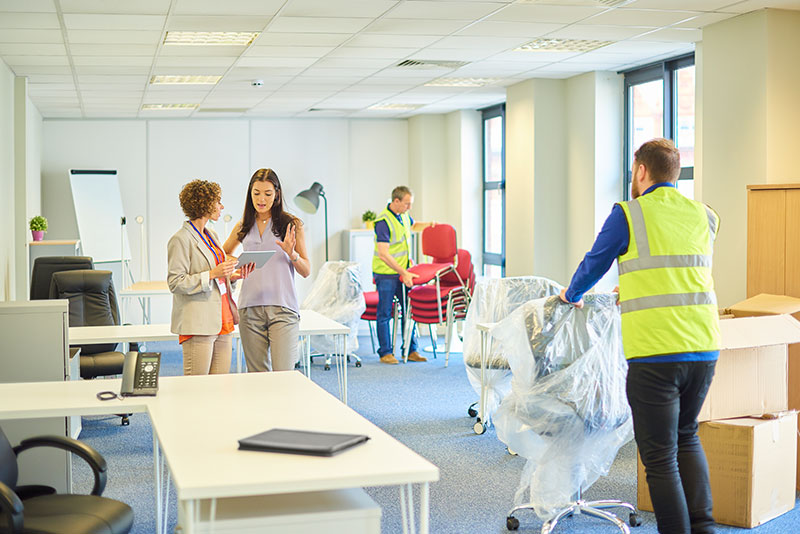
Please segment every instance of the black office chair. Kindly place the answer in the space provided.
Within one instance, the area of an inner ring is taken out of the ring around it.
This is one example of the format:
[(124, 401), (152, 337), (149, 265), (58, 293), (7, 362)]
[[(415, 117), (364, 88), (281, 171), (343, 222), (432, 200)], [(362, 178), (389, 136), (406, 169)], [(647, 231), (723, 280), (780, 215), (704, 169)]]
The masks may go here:
[[(101, 496), (107, 482), (107, 465), (103, 457), (95, 450), (82, 442), (62, 436), (42, 436), (23, 440), (17, 447), (13, 447), (0, 427), (0, 532), (4, 534), (30, 533), (41, 534), (127, 534), (132, 528), (134, 516), (132, 509), (127, 504)], [(17, 486), (18, 476), (17, 456), (25, 450), (43, 446), (54, 447), (80, 456), (93, 470), (95, 483), (90, 495), (56, 494), (54, 489), (43, 486)]]
[(94, 268), (92, 258), (84, 256), (53, 256), (35, 258), (31, 277), (30, 296), (30, 300), (42, 300), (50, 298), (49, 294), (52, 275), (56, 272), (83, 269), (91, 270)]

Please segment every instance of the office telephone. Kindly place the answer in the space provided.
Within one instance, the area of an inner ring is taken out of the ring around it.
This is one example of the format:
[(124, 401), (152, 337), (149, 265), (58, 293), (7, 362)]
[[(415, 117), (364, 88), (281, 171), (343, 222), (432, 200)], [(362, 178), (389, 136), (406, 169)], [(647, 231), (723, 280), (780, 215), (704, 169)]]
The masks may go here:
[(161, 354), (156, 352), (130, 352), (125, 355), (123, 367), (123, 371), (121, 391), (121, 396), (155, 396), (158, 389), (158, 378)]

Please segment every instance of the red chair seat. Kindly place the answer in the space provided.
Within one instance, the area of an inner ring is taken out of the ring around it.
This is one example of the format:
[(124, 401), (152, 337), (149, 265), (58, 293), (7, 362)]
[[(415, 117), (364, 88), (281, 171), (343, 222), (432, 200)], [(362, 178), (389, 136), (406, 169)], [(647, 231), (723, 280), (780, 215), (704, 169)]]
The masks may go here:
[(377, 291), (371, 291), (369, 292), (365, 292), (363, 293), (366, 304), (369, 309), (371, 307), (375, 309), (378, 305), (379, 299)]
[(426, 264), (418, 264), (408, 269), (409, 272), (419, 275), (419, 276), (413, 279), (413, 284), (416, 285), (426, 284), (435, 278), (437, 274), (444, 272), (453, 268), (452, 263), (428, 263)]
[[(409, 291), (408, 295), (411, 300), (412, 304), (419, 302), (437, 302), (437, 293), (435, 285), (427, 285), (425, 286), (419, 286), (415, 287)], [(443, 300), (452, 291), (460, 286), (449, 286), (445, 287), (440, 287), (438, 294)]]

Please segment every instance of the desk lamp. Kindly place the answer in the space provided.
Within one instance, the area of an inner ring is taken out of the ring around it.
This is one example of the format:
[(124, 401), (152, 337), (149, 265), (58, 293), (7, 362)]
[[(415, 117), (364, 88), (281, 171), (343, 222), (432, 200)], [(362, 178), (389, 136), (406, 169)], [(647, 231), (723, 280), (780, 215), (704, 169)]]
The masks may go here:
[(303, 211), (310, 214), (315, 214), (318, 210), (321, 196), (324, 201), (324, 213), (325, 235), (325, 258), (327, 262), (329, 258), (328, 247), (328, 242), (327, 199), (322, 185), (318, 182), (314, 182), (310, 188), (299, 193), (295, 196), (294, 201), (297, 207)]

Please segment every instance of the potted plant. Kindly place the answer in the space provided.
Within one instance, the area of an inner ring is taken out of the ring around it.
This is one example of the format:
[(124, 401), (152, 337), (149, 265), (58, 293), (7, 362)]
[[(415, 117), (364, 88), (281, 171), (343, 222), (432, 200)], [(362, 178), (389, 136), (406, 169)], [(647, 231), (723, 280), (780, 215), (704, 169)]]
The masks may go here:
[(40, 215), (36, 215), (29, 222), (29, 227), (32, 232), (32, 236), (34, 241), (41, 241), (48, 227), (48, 223), (46, 218)]
[(364, 222), (367, 229), (372, 229), (374, 226), (374, 222), (376, 218), (376, 213), (370, 210), (366, 210), (362, 215), (362, 221)]

